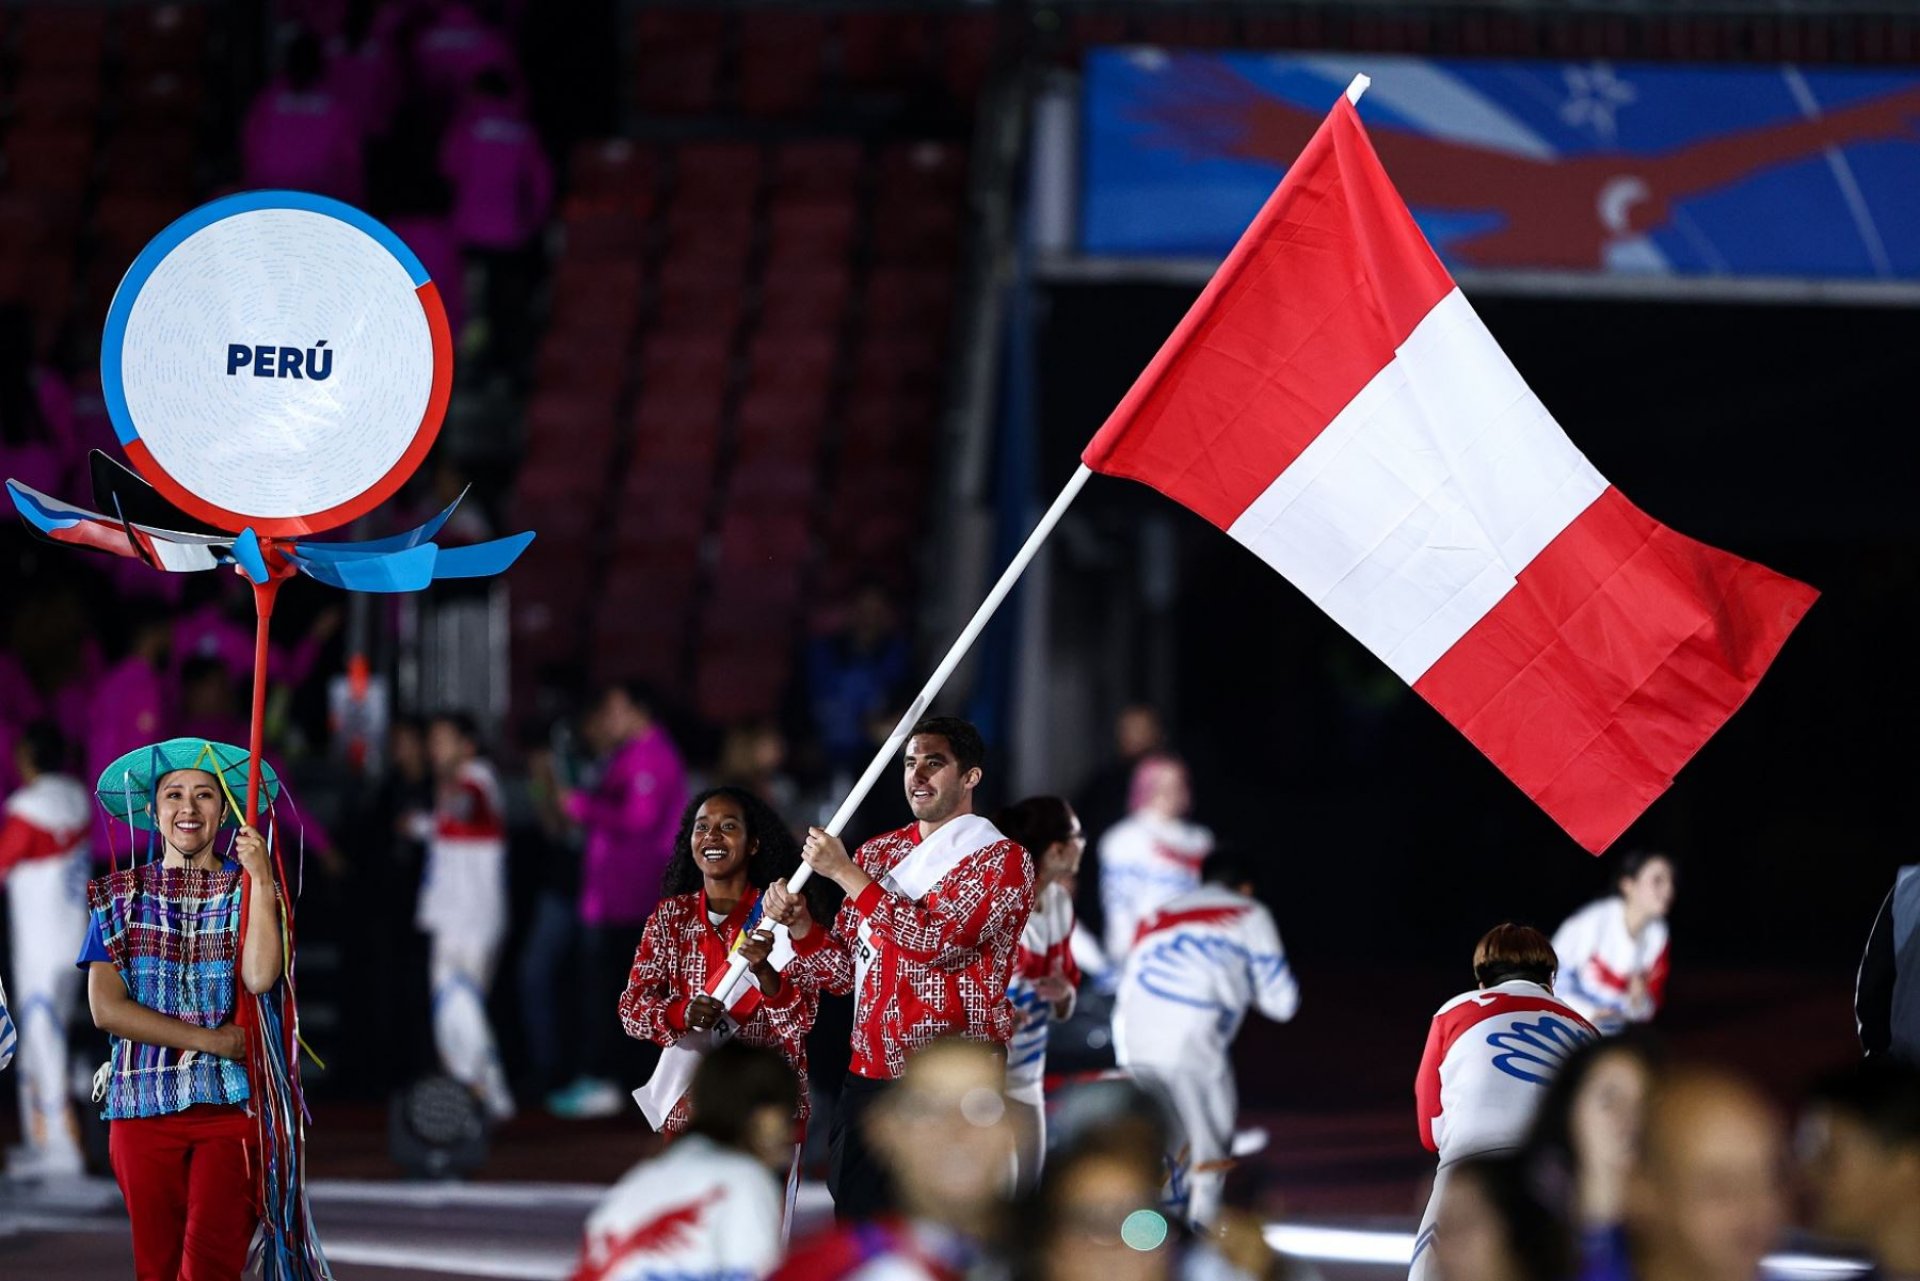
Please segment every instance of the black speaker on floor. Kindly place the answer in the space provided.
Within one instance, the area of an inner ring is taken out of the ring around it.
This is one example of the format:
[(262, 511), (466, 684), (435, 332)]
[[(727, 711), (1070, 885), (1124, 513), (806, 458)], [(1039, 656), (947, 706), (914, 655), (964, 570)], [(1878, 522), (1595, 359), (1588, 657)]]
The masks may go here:
[(463, 1177), (482, 1166), (488, 1154), (489, 1125), (482, 1104), (466, 1086), (445, 1075), (426, 1076), (393, 1096), (390, 1106), (390, 1152), (396, 1163), (412, 1178), (442, 1179)]

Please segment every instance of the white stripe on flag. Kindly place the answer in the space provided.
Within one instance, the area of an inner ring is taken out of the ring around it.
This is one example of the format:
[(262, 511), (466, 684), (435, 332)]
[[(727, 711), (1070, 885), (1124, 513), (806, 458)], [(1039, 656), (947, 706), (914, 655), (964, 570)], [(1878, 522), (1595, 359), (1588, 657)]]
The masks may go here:
[(1392, 359), (1235, 521), (1228, 533), (1284, 575), (1411, 685), (1512, 589), (1519, 571), (1606, 489), (1607, 483), (1568, 439), (1524, 382), (1457, 288), (1442, 299), (1411, 333)]

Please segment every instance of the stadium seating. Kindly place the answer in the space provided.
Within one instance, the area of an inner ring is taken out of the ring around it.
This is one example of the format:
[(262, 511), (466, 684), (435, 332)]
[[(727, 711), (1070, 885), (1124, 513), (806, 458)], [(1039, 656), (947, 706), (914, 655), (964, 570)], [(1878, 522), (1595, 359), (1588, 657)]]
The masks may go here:
[[(639, 140), (587, 140), (570, 150), (547, 327), (537, 364), (516, 512), (548, 512), (578, 543), (590, 586), (581, 657), (598, 673), (628, 665), (694, 694), (695, 710), (715, 725), (775, 713), (783, 701), (806, 599), (874, 574), (873, 567), (838, 563), (876, 550), (890, 561), (879, 576), (911, 589), (898, 541), (916, 522), (939, 397), (963, 228), (964, 148), (888, 126), (882, 104), (913, 104), (917, 115), (941, 98), (962, 132), (998, 41), (996, 17), (960, 6), (932, 12), (638, 4), (632, 9), (627, 97)], [(565, 574), (515, 623), (538, 632), (525, 661), (550, 661), (552, 597), (571, 599), (573, 579)], [(594, 466), (589, 496), (562, 497), (560, 476)]]

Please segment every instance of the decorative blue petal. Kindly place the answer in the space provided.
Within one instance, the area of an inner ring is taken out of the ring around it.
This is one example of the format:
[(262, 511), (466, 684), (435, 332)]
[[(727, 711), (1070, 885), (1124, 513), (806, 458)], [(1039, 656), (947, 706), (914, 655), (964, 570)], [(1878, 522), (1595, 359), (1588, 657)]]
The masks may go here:
[(233, 541), (233, 555), (249, 579), (256, 584), (264, 584), (269, 581), (270, 573), (266, 564), (263, 551), (253, 530), (249, 527), (243, 530)]
[(430, 543), (422, 546), (385, 554), (313, 557), (307, 554), (310, 545), (295, 545), (290, 554), (299, 570), (317, 581), (343, 590), (390, 593), (424, 590), (432, 581), (440, 549)]
[(434, 579), (473, 578), (491, 577), (505, 572), (534, 539), (534, 533), (530, 531), (487, 542), (459, 547), (441, 549), (434, 573)]
[(445, 509), (423, 524), (411, 530), (384, 538), (353, 542), (303, 542), (302, 549), (331, 556), (365, 553), (381, 554), (414, 548), (427, 542), (442, 529), (470, 490), (470, 486), (460, 493)]

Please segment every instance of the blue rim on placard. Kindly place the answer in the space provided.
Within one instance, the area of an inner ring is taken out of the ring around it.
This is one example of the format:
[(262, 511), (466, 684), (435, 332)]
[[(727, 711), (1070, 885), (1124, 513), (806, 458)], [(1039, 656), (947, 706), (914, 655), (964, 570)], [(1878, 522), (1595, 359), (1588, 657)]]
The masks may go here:
[[(415, 253), (386, 226), (355, 207), (328, 197), (292, 190), (265, 190), (234, 194), (214, 200), (180, 217), (153, 238), (135, 259), (118, 286), (110, 304), (102, 340), (100, 367), (104, 402), (115, 433), (136, 469), (176, 506), (199, 519), (236, 532), (248, 526), (265, 535), (290, 536), (316, 532), (349, 522), (395, 493), (423, 460), (440, 429), (451, 389), (452, 343), (445, 310), (437, 288)], [(413, 439), (391, 470), (361, 494), (322, 512), (280, 518), (232, 512), (214, 505), (185, 488), (159, 465), (141, 439), (127, 404), (121, 368), (129, 316), (145, 284), (168, 255), (190, 236), (228, 217), (265, 210), (296, 210), (334, 218), (372, 238), (402, 266), (414, 286), (430, 329), (433, 347), (433, 381), (426, 409)]]

